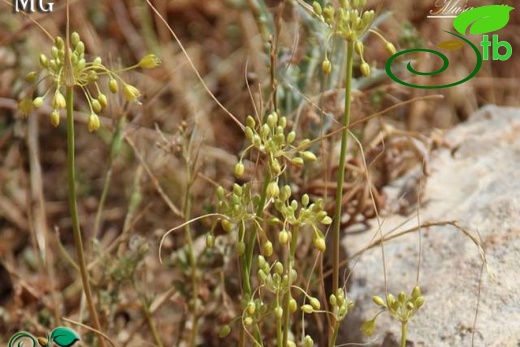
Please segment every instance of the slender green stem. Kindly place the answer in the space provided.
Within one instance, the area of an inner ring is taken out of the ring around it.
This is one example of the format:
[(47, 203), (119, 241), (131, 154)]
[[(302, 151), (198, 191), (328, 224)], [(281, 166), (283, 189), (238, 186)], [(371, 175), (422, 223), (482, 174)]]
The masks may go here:
[(330, 340), (329, 341), (329, 347), (334, 347), (336, 344), (336, 342), (339, 330), (339, 322), (335, 320), (334, 325), (332, 332), (332, 336)]
[[(289, 287), (286, 292), (284, 298), (284, 308), (283, 317), (284, 321), (283, 334), (283, 346), (286, 347), (288, 344), (288, 340), (290, 321), (290, 309), (291, 291), (290, 287), (293, 283), (289, 280)], [(295, 225), (292, 231), (292, 234), (288, 259), (285, 265), (286, 273), (290, 278), (292, 270), (294, 266), (295, 255), (299, 233), (299, 226)]]
[[(346, 47), (346, 69), (345, 92), (345, 107), (342, 122), (341, 142), (337, 181), (335, 200), (335, 206), (333, 232), (333, 280), (332, 289), (334, 292), (339, 288), (340, 246), (340, 238), (343, 198), (343, 191), (346, 159), (347, 153), (348, 128), (350, 124), (351, 96), (354, 47), (354, 41), (348, 40)], [(335, 340), (334, 336), (336, 336), (339, 326), (334, 317), (332, 322), (333, 330), (333, 335), (331, 340)]]
[[(90, 316), (93, 326), (97, 331), (102, 332), (101, 327), (92, 296), (84, 252), (78, 214), (75, 174), (75, 140), (74, 127), (73, 104), (73, 86), (66, 86), (66, 93), (67, 129), (67, 177), (69, 201), (69, 206), (71, 215), (74, 241), (78, 260), (78, 264)], [(99, 340), (100, 346), (105, 347), (104, 339), (100, 336)]]
[[(192, 293), (192, 310), (193, 320), (190, 339), (190, 346), (195, 347), (198, 333), (198, 314), (199, 316), (198, 307), (198, 290), (199, 292), (198, 284), (197, 265), (197, 261), (194, 250), (193, 239), (191, 235), (191, 223), (186, 223), (185, 230), (185, 235), (187, 242), (189, 256), (191, 267)], [(191, 203), (192, 203), (190, 190), (192, 182), (191, 162), (190, 155), (191, 148), (189, 146), (185, 154), (186, 176), (186, 188), (184, 200), (184, 206), (183, 213), (186, 221), (189, 221), (191, 214)]]
[(402, 324), (401, 340), (400, 347), (406, 347), (407, 333), (407, 321), (403, 321)]

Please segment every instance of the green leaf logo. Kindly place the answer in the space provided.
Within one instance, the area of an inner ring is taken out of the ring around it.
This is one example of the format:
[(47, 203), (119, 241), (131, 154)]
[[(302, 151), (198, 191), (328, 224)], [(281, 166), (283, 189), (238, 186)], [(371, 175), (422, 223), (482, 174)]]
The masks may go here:
[(489, 5), (474, 8), (470, 10), (463, 12), (456, 17), (453, 22), (453, 25), (456, 30), (464, 36), (469, 27), (469, 34), (484, 34), (498, 30), (504, 27), (509, 22), (509, 12), (515, 8), (505, 5)]
[(53, 330), (49, 338), (49, 340), (53, 342), (57, 345), (61, 347), (68, 347), (72, 346), (76, 342), (80, 340), (80, 339), (76, 332), (70, 328), (62, 327), (58, 327)]

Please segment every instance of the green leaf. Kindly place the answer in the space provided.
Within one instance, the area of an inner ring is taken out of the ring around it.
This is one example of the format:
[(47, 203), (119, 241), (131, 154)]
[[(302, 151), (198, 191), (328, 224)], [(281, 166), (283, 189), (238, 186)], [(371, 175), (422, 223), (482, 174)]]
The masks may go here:
[(505, 5), (489, 5), (474, 8), (470, 10), (463, 12), (456, 17), (453, 22), (453, 25), (456, 30), (463, 35), (465, 35), (468, 28), (470, 28), (469, 33), (472, 34), (484, 34), (498, 30), (504, 27), (509, 22), (509, 12), (515, 8)]
[(76, 342), (80, 340), (80, 338), (77, 333), (73, 330), (69, 328), (63, 327), (58, 327), (53, 330), (51, 334), (49, 339), (56, 344), (61, 347), (70, 347)]
[(439, 48), (449, 50), (455, 50), (459, 49), (463, 47), (465, 43), (463, 41), (454, 39), (455, 40), (448, 40), (441, 43), (436, 46), (439, 47)]

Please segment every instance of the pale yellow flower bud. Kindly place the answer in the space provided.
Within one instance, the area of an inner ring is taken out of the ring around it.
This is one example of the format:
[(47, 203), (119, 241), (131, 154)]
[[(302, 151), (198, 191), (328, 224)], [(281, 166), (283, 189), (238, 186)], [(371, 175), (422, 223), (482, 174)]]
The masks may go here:
[(113, 93), (117, 93), (118, 91), (118, 84), (116, 80), (114, 79), (110, 79), (108, 86), (109, 86), (109, 90)]
[(142, 68), (153, 68), (159, 66), (161, 63), (160, 59), (155, 55), (153, 54), (149, 54), (145, 56), (139, 61), (138, 66)]
[(56, 109), (54, 109), (51, 113), (50, 117), (50, 121), (51, 123), (54, 127), (58, 127), (58, 126), (60, 122), (60, 118), (59, 111)]
[(100, 126), (100, 120), (96, 113), (91, 113), (88, 120), (88, 128), (89, 132), (92, 132), (97, 130)]
[(123, 94), (124, 96), (127, 101), (132, 102), (136, 102), (140, 104), (140, 103), (137, 98), (141, 95), (139, 90), (135, 87), (131, 85), (127, 84), (124, 85)]
[(56, 92), (53, 99), (52, 106), (55, 109), (64, 109), (66, 106), (66, 102), (64, 97), (62, 93), (58, 91), (56, 91)]

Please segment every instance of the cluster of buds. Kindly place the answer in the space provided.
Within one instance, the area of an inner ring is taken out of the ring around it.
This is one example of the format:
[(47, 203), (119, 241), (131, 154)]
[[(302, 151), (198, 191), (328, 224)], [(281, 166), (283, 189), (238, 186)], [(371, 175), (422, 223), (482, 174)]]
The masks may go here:
[[(219, 212), (226, 216), (226, 218), (221, 219), (221, 225), (226, 233), (230, 233), (235, 230), (239, 224), (244, 226), (249, 222), (254, 220), (256, 216), (253, 201), (250, 182), (243, 185), (241, 185), (234, 183), (232, 191), (228, 194), (226, 194), (223, 187), (219, 186), (217, 189), (216, 194), (219, 201), (218, 204)], [(239, 235), (236, 245), (236, 252), (238, 256), (243, 255), (245, 248), (245, 244), (243, 241), (243, 235)], [(207, 237), (211, 239), (211, 235)], [(213, 243), (210, 240), (209, 244)]]
[(353, 307), (354, 303), (348, 298), (346, 294), (346, 290), (342, 288), (338, 288), (335, 294), (331, 294), (329, 298), (329, 302), (331, 311), (338, 322), (343, 320)]
[[(58, 127), (60, 120), (60, 111), (66, 108), (67, 102), (63, 92), (65, 88), (77, 86), (81, 88), (89, 105), (90, 113), (88, 124), (89, 131), (96, 131), (100, 126), (100, 121), (98, 115), (108, 104), (107, 96), (102, 92), (98, 82), (101, 76), (109, 76), (108, 89), (113, 93), (118, 93), (120, 82), (123, 86), (123, 96), (127, 101), (139, 103), (138, 98), (141, 94), (137, 88), (125, 82), (117, 73), (138, 67), (145, 68), (152, 68), (160, 65), (160, 60), (153, 54), (146, 55), (135, 65), (119, 71), (113, 71), (104, 66), (100, 57), (96, 57), (93, 61), (89, 62), (85, 59), (85, 46), (78, 33), (74, 32), (70, 37), (71, 48), (62, 37), (56, 37), (49, 57), (44, 54), (40, 54), (39, 61), (41, 66), (47, 74), (37, 82), (49, 79), (52, 85), (42, 96), (25, 98), (20, 101), (19, 106), (22, 114), (26, 116), (32, 112), (33, 108), (38, 108), (42, 106), (45, 99), (49, 94), (53, 94), (51, 103), (53, 110), (50, 116), (51, 125)], [(32, 83), (36, 80), (38, 73), (34, 71), (26, 75), (26, 81)], [(90, 90), (89, 85), (94, 85)]]
[(319, 199), (314, 202), (310, 203), (310, 197), (306, 194), (302, 195), (300, 202), (294, 199), (291, 200), (291, 189), (289, 185), (285, 185), (280, 190), (274, 201), (275, 208), (284, 217), (284, 228), (279, 232), (279, 242), (282, 244), (288, 244), (292, 238), (292, 231), (286, 230), (285, 226), (290, 225), (294, 228), (299, 228), (306, 225), (311, 227), (313, 231), (313, 246), (321, 252), (324, 252), (326, 247), (325, 238), (319, 226), (322, 225), (328, 225), (332, 223), (332, 219), (324, 209), (323, 199)]
[[(286, 117), (280, 117), (275, 111), (266, 117), (266, 121), (258, 127), (253, 117), (249, 116), (246, 119), (245, 136), (250, 141), (251, 145), (247, 147), (242, 156), (243, 156), (250, 150), (254, 148), (267, 156), (269, 168), (272, 177), (277, 177), (283, 172), (283, 166), (287, 162), (300, 167), (307, 161), (316, 161), (316, 156), (313, 152), (305, 150), (308, 146), (311, 140), (303, 140), (296, 148), (293, 144), (296, 138), (296, 134), (293, 130), (286, 134), (287, 121)], [(239, 178), (243, 176), (244, 172), (244, 166), (241, 158), (235, 167), (235, 175)]]
[[(421, 293), (420, 286), (415, 286), (412, 291), (411, 296), (408, 296), (405, 292), (401, 291), (396, 298), (393, 294), (389, 293), (386, 298), (386, 301), (379, 296), (374, 296), (372, 299), (375, 304), (383, 308), (383, 310), (379, 313), (387, 311), (396, 319), (405, 324), (409, 321), (424, 304), (425, 300)], [(366, 335), (372, 335), (375, 329), (375, 318), (364, 323), (361, 328)]]
[[(354, 42), (355, 51), (361, 59), (360, 70), (363, 76), (368, 77), (371, 71), (370, 66), (364, 59), (363, 54), (364, 47), (361, 38), (368, 31), (375, 33), (385, 44), (385, 48), (391, 55), (395, 54), (395, 48), (393, 44), (385, 39), (381, 34), (374, 30), (370, 29), (375, 17), (375, 12), (372, 10), (362, 10), (366, 4), (366, 0), (339, 0), (340, 7), (336, 8), (329, 4), (323, 8), (317, 1), (313, 2), (313, 10), (316, 16), (330, 28), (331, 32), (330, 37), (335, 36), (339, 36), (345, 40)], [(322, 64), (322, 71), (326, 74), (330, 74), (332, 69), (332, 64), (326, 56)]]

